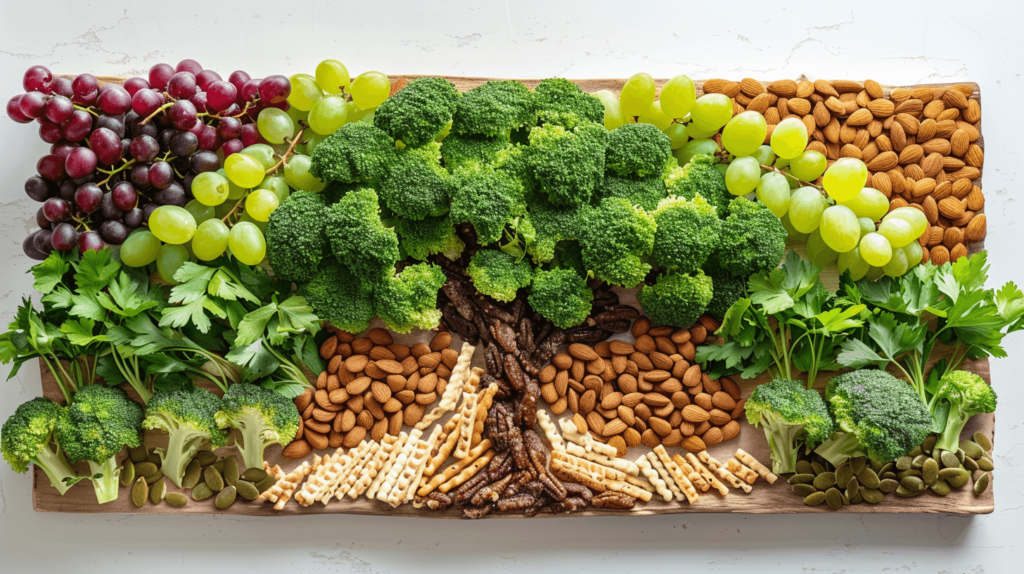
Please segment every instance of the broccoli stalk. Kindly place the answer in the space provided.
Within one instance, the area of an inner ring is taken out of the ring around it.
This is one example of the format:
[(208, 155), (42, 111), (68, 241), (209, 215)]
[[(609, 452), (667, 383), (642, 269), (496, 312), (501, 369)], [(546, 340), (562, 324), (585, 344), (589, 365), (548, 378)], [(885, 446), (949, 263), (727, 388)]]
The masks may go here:
[(40, 397), (31, 400), (19, 406), (3, 425), (0, 431), (0, 453), (16, 473), (27, 472), (29, 463), (33, 463), (47, 475), (51, 484), (62, 496), (76, 481), (76, 474), (58, 444), (51, 445), (54, 431), (62, 409), (48, 399)]
[(118, 497), (119, 479), (122, 468), (116, 463), (116, 455), (99, 462), (87, 459), (90, 475), (89, 479), (92, 481), (97, 498), (98, 504), (102, 504), (116, 500)]
[(262, 468), (264, 451), (270, 444), (286, 444), (294, 439), (299, 429), (300, 415), (291, 400), (273, 391), (252, 383), (240, 383), (232, 386), (223, 397), (221, 410), (216, 413), (215, 418), (218, 425), (222, 427), (228, 426), (239, 431), (230, 445), (237, 447), (242, 457), (245, 468)]
[(937, 405), (943, 401), (948, 401), (949, 409), (945, 424), (934, 448), (955, 452), (959, 449), (960, 433), (970, 418), (976, 414), (995, 412), (997, 397), (995, 391), (978, 374), (958, 370), (949, 372), (939, 380), (939, 387), (932, 399), (931, 406), (934, 413)]
[(762, 425), (770, 447), (774, 474), (795, 473), (799, 447), (804, 446), (810, 451), (827, 438), (835, 427), (822, 398), (816, 391), (805, 389), (801, 382), (785, 379), (775, 379), (757, 387), (746, 403), (746, 415), (749, 423), (755, 427)]
[(168, 445), (162, 460), (161, 472), (171, 480), (176, 486), (180, 487), (187, 465), (199, 450), (208, 443), (216, 447), (224, 446), (226, 438), (215, 417), (221, 406), (221, 400), (213, 394), (193, 386), (171, 391), (158, 390), (147, 405), (146, 417), (143, 422), (143, 428), (163, 430), (168, 433)]
[(851, 432), (846, 432), (838, 431), (833, 433), (831, 437), (815, 448), (814, 452), (833, 464), (837, 466), (842, 464), (850, 458), (869, 457), (868, 453), (855, 433)]

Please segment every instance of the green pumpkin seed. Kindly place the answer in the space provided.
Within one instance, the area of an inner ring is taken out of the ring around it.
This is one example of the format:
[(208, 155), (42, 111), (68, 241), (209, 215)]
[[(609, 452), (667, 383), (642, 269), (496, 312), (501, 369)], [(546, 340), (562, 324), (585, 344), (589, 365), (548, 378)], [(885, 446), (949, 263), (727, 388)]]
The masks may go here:
[(974, 442), (987, 453), (990, 453), (992, 450), (992, 444), (986, 435), (980, 432), (975, 432), (972, 438)]
[(204, 500), (210, 497), (214, 494), (212, 489), (205, 483), (200, 483), (191, 490), (192, 499), (198, 501)]
[(853, 500), (857, 497), (860, 491), (860, 484), (856, 478), (852, 478), (847, 484), (845, 489), (845, 493), (848, 499)]
[(936, 494), (940, 496), (947, 496), (951, 492), (951, 488), (948, 482), (939, 478), (930, 488)]
[(837, 486), (842, 489), (847, 488), (847, 484), (855, 476), (849, 464), (843, 463), (845, 464), (838, 466), (835, 472), (836, 482)]
[(897, 479), (902, 481), (905, 477), (922, 477), (922, 472), (917, 469), (909, 469), (911, 470), (902, 471), (897, 474)]
[(182, 488), (190, 489), (195, 487), (198, 484), (201, 477), (202, 468), (197, 460), (193, 459), (187, 466), (181, 484)]
[(877, 475), (881, 476), (883, 474), (887, 472), (893, 471), (895, 468), (895, 462), (890, 462), (883, 465), (879, 469), (875, 471)]
[[(241, 479), (251, 483), (256, 484), (263, 480), (268, 476), (265, 470), (257, 468), (251, 468), (245, 470), (240, 476)], [(798, 461), (797, 466), (797, 472), (800, 473), (800, 465)], [(808, 467), (809, 469), (809, 462)]]
[(976, 471), (980, 468), (977, 461), (969, 457), (965, 457), (962, 466), (970, 472)]
[(226, 484), (230, 486), (235, 486), (239, 478), (239, 466), (236, 457), (232, 455), (226, 458), (225, 461), (223, 473), (223, 477)]
[(810, 461), (805, 460), (801, 460), (796, 463), (796, 474), (813, 474), (813, 469)]
[(223, 476), (225, 467), (225, 459), (220, 459), (211, 466), (214, 468)]
[(147, 476), (151, 475), (155, 473), (159, 470), (158, 466), (152, 463), (148, 462), (134, 464), (134, 468), (136, 475), (141, 476)]
[(959, 448), (956, 452), (957, 459), (962, 463), (966, 456), (966, 454), (964, 450)]
[[(243, 480), (239, 480), (236, 485), (237, 494), (246, 500), (253, 501), (260, 495), (259, 491), (253, 483)], [(808, 485), (796, 485), (802, 487), (813, 488)], [(794, 487), (794, 491), (796, 491), (796, 487)]]
[(817, 506), (825, 502), (826, 498), (826, 493), (822, 492), (815, 492), (806, 497), (804, 500), (805, 505), (810, 506)]
[(879, 490), (882, 492), (887, 494), (895, 491), (899, 485), (897, 481), (893, 479), (882, 479), (879, 484)]
[(176, 507), (184, 507), (187, 503), (187, 497), (183, 493), (177, 492), (170, 492), (165, 495), (165, 501), (170, 505)]
[(856, 457), (849, 460), (850, 466), (854, 476), (858, 474), (865, 468), (867, 462), (864, 457)]
[(937, 442), (937, 438), (935, 435), (931, 435), (921, 444), (922, 451), (926, 453), (931, 454), (935, 444)]
[(898, 496), (906, 498), (910, 498), (915, 497), (921, 494), (921, 491), (918, 491), (907, 489), (900, 485), (895, 491)]
[(166, 494), (166, 483), (164, 480), (160, 480), (151, 485), (149, 491), (149, 499), (152, 504), (157, 504), (162, 500), (163, 500)]
[(864, 499), (863, 498), (860, 492), (858, 492), (856, 496), (852, 497), (848, 497), (849, 504), (854, 505), (862, 503)]
[(209, 451), (199, 451), (193, 458), (194, 461), (198, 461), (200, 465), (204, 467), (213, 464), (217, 461), (217, 456), (213, 452)]
[(903, 488), (919, 492), (925, 489), (925, 484), (923, 480), (918, 477), (908, 476), (901, 480), (900, 484)]
[(984, 473), (984, 472), (979, 470), (972, 473), (972, 481), (977, 482), (981, 477)]
[(929, 486), (934, 485), (938, 477), (939, 465), (934, 459), (929, 458), (924, 464), (922, 468), (922, 476), (924, 484)]
[(897, 473), (893, 472), (889, 471), (891, 472), (886, 472), (880, 475), (881, 480), (882, 479), (890, 479), (895, 480), (899, 477), (897, 477)]
[(276, 484), (277, 480), (274, 476), (268, 476), (267, 477), (255, 484), (257, 488), (261, 494)]
[(121, 486), (126, 487), (132, 484), (135, 478), (135, 467), (129, 459), (125, 461), (121, 469), (119, 478)]
[(162, 472), (158, 470), (158, 471), (152, 474), (145, 477), (147, 483), (151, 485), (158, 481), (163, 479), (164, 477)]
[(992, 460), (989, 456), (985, 456), (977, 460), (977, 466), (982, 470), (986, 471), (990, 471), (994, 470), (994, 465)]
[(884, 494), (880, 490), (874, 489), (861, 489), (860, 494), (864, 500), (870, 504), (877, 504), (881, 503), (884, 499)]
[(812, 474), (795, 474), (787, 481), (791, 484), (809, 484), (813, 482), (816, 477)]
[(220, 472), (216, 469), (214, 465), (205, 468), (203, 474), (205, 482), (213, 491), (218, 492), (224, 488), (224, 481)]
[(870, 458), (869, 462), (869, 466), (877, 475), (881, 470), (885, 464), (879, 461)]
[(934, 449), (931, 454), (931, 458), (941, 465), (941, 458), (942, 450), (940, 449)]
[(129, 450), (129, 460), (133, 463), (145, 462), (149, 454), (148, 450), (143, 446), (140, 445), (139, 447), (131, 448)]
[(851, 504), (850, 500), (848, 498), (844, 493), (840, 491), (840, 496), (843, 506), (847, 506)]
[(819, 490), (824, 491), (836, 485), (836, 475), (832, 472), (823, 472), (815, 477), (812, 483), (815, 488)]
[(215, 506), (222, 511), (234, 504), (237, 496), (236, 488), (233, 486), (227, 486), (219, 492), (215, 500)]
[(917, 456), (918, 456), (924, 453), (923, 452), (920, 446), (916, 446), (918, 447), (915, 447), (909, 452), (907, 456), (908, 456), (912, 459)]
[(959, 443), (959, 448), (964, 451), (965, 455), (977, 459), (984, 456), (985, 452), (981, 446), (974, 441), (964, 440)]
[(895, 466), (897, 470), (903, 471), (911, 469), (913, 459), (909, 456), (905, 456), (897, 459)]
[(941, 455), (941, 461), (945, 469), (946, 468), (960, 468), (960, 461), (957, 457), (955, 453), (948, 451), (944, 451)]
[(825, 467), (821, 463), (814, 461), (811, 463), (813, 474), (818, 475), (826, 471)]
[(963, 469), (955, 469), (947, 468), (939, 471), (938, 478), (947, 481), (952, 488), (960, 488), (966, 485), (970, 478), (970, 473)]
[(990, 476), (988, 473), (984, 473), (979, 479), (975, 481), (974, 486), (974, 492), (976, 496), (980, 496), (985, 492), (989, 485), (990, 480)]
[(914, 458), (912, 462), (912, 468), (917, 469), (922, 469), (924, 462), (930, 458), (929, 456), (922, 454)]
[(155, 449), (153, 449), (147, 457), (146, 461), (151, 463), (159, 467), (162, 463), (162, 456), (161, 452), (160, 452)]
[(141, 508), (145, 504), (148, 499), (149, 493), (149, 486), (144, 478), (141, 477), (136, 480), (131, 492), (131, 498), (132, 502), (136, 507)]
[(872, 468), (867, 468), (857, 475), (857, 480), (863, 488), (872, 489), (878, 489), (880, 481), (879, 477)]
[(834, 488), (829, 488), (825, 493), (825, 498), (829, 507), (835, 510), (842, 508), (843, 504), (843, 499), (839, 491)]

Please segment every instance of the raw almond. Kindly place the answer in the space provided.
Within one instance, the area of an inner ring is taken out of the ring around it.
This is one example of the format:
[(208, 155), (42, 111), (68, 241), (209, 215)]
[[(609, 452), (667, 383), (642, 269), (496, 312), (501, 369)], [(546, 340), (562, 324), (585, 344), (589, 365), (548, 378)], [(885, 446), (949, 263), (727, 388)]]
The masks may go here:
[(359, 354), (350, 356), (345, 362), (345, 369), (352, 373), (358, 373), (363, 371), (369, 362), (369, 359), (367, 355)]
[(449, 348), (452, 342), (452, 338), (451, 333), (444, 331), (440, 331), (433, 337), (429, 344), (429, 348), (433, 351), (440, 351)]
[(330, 337), (324, 341), (320, 348), (320, 357), (326, 360), (334, 356), (338, 345), (338, 341), (336, 337)]
[(723, 432), (717, 427), (712, 427), (702, 435), (702, 439), (707, 446), (712, 446), (723, 442), (724, 438)]
[(601, 359), (592, 347), (581, 343), (574, 343), (569, 345), (568, 351), (571, 356), (585, 362)]
[(441, 363), (449, 369), (454, 369), (457, 363), (459, 353), (453, 349), (445, 348), (440, 351), (441, 357)]
[(617, 418), (613, 418), (606, 423), (601, 433), (604, 437), (609, 437), (617, 435), (626, 430), (627, 426), (625, 422)]
[(688, 387), (694, 387), (701, 383), (701, 371), (699, 365), (691, 365), (685, 372), (683, 376), (682, 383)]
[(709, 421), (711, 424), (721, 426), (727, 424), (732, 421), (732, 417), (730, 413), (720, 409), (716, 408), (710, 410), (709, 415)]
[(441, 354), (438, 352), (432, 352), (418, 358), (417, 362), (420, 368), (424, 368), (432, 370), (436, 368), (441, 362)]
[(723, 436), (723, 441), (731, 440), (737, 437), (740, 431), (740, 427), (739, 423), (734, 420), (726, 424), (721, 427), (721, 431)]
[(312, 403), (313, 399), (313, 391), (307, 388), (303, 393), (294, 399), (294, 402), (296, 406), (298, 411), (303, 411)]
[(714, 407), (727, 411), (731, 411), (736, 406), (736, 402), (728, 392), (719, 391), (712, 395), (712, 403)]
[(962, 202), (954, 197), (947, 197), (938, 202), (938, 209), (941, 215), (950, 219), (956, 219), (964, 215), (965, 209)]
[(631, 355), (635, 350), (633, 345), (624, 341), (618, 340), (609, 341), (609, 348), (611, 352), (616, 355)]
[(695, 435), (686, 437), (681, 441), (680, 446), (684, 449), (692, 453), (698, 453), (706, 450), (707, 446), (702, 439)]
[(291, 442), (283, 449), (281, 454), (283, 457), (292, 460), (302, 459), (312, 453), (312, 448), (306, 440), (299, 439)]
[(667, 436), (673, 429), (667, 421), (658, 417), (650, 417), (647, 422), (650, 428), (661, 437)]
[(987, 233), (987, 220), (985, 214), (977, 214), (967, 225), (965, 229), (965, 239), (969, 242), (979, 242), (983, 240)]
[(708, 421), (710, 417), (709, 413), (704, 409), (694, 404), (685, 406), (682, 410), (683, 417), (687, 422), (698, 423)]
[(389, 360), (395, 359), (395, 355), (387, 347), (383, 346), (375, 346), (370, 350), (369, 357), (370, 359), (375, 361), (388, 359)]

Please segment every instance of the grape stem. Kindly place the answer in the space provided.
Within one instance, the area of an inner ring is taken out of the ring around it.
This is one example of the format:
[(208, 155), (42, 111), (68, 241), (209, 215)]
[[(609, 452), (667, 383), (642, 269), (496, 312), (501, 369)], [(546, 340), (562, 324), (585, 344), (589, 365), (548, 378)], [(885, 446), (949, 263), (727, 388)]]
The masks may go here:
[(280, 160), (273, 166), (264, 173), (267, 175), (273, 174), (282, 166), (286, 163), (288, 158), (292, 153), (297, 144), (302, 140), (302, 136), (305, 128), (299, 129), (299, 131), (291, 141), (289, 146), (285, 153), (282, 155)]
[(127, 161), (121, 166), (117, 168), (110, 171), (99, 169), (96, 170), (109, 176), (97, 184), (99, 186), (106, 184), (115, 174), (122, 171), (135, 164), (136, 160), (132, 158), (132, 160)]
[(145, 125), (152, 119), (158, 115), (164, 110), (172, 106), (176, 102), (172, 101), (166, 103), (162, 105), (149, 115), (141, 121), (140, 121), (138, 125)]
[(95, 117), (99, 117), (99, 114), (89, 108), (76, 105), (73, 105), (74, 109), (84, 111), (94, 116)]
[(802, 180), (778, 168), (761, 164), (759, 168), (766, 170), (775, 172), (795, 181), (802, 186), (811, 187), (820, 191), (824, 197), (828, 197), (824, 191), (822, 186)]
[(246, 198), (246, 195), (243, 195), (243, 197), (239, 199), (229, 212), (225, 216), (221, 218), (221, 221), (227, 223), (227, 221), (238, 209)]

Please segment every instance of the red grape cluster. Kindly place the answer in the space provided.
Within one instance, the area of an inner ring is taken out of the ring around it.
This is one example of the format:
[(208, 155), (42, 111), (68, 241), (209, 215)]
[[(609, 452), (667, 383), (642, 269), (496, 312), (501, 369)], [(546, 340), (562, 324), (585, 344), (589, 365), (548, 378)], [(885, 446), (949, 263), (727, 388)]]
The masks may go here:
[(35, 216), (40, 229), (29, 235), (22, 244), (25, 254), (34, 259), (45, 259), (50, 251), (87, 250), (122, 244), (131, 232), (145, 225), (151, 212), (161, 205), (185, 206), (192, 200), (191, 181), (197, 174), (220, 169), (224, 158), (253, 144), (264, 143), (255, 123), (259, 111), (269, 106), (287, 110), (291, 85), (287, 77), (279, 75), (253, 80), (245, 71), (235, 71), (225, 80), (215, 71), (203, 68), (196, 60), (185, 59), (174, 67), (165, 63), (155, 64), (145, 77), (132, 77), (123, 84), (101, 84), (93, 74), (80, 74), (72, 80), (55, 76), (44, 66), (29, 67), (22, 80), (25, 92), (8, 100), (6, 114), (19, 123), (38, 122), (40, 139), (51, 145), (50, 152), (37, 162), (37, 173), (25, 182), (26, 195), (43, 204)]

